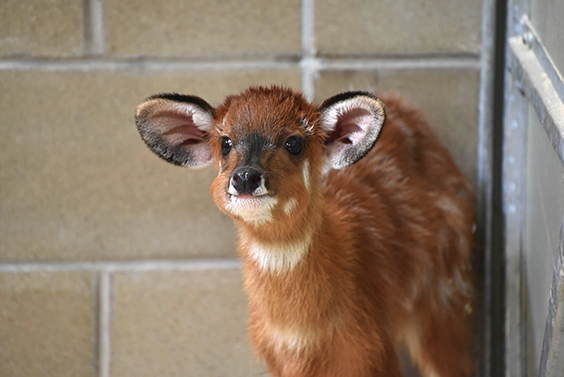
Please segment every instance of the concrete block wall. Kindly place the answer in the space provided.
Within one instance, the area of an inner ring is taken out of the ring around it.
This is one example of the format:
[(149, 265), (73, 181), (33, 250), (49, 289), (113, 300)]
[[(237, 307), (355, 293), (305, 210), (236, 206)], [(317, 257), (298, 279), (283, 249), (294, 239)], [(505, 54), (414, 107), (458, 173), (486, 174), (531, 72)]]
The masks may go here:
[(121, 0), (3, 0), (0, 7), (0, 376), (262, 376), (263, 366), (255, 361), (246, 338), (246, 300), (234, 247), (236, 236), (231, 222), (216, 209), (208, 193), (214, 170), (188, 171), (169, 165), (155, 157), (140, 140), (133, 122), (135, 105), (157, 91), (197, 94), (215, 105), (224, 97), (252, 85), (280, 84), (300, 90), (316, 102), (344, 90), (356, 89), (400, 92), (425, 111), (432, 125), (469, 177), (477, 180), (478, 100), (480, 87), (482, 2), (478, 0), (375, 1), (299, 0), (173, 0), (165, 2)]

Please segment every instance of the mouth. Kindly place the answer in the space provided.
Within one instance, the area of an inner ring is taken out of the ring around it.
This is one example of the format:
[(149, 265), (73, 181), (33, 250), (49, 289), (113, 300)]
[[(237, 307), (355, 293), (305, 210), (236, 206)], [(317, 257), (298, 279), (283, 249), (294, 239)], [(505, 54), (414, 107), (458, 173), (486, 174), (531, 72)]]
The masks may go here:
[(227, 198), (227, 202), (234, 206), (241, 208), (239, 209), (247, 208), (248, 211), (261, 211), (262, 207), (270, 207), (272, 202), (276, 200), (269, 194), (258, 195), (242, 194), (237, 195), (226, 193)]
[(272, 197), (268, 194), (259, 195), (245, 194), (241, 194), (235, 195), (228, 192), (226, 194), (228, 200), (248, 201), (252, 202), (253, 201), (257, 201), (270, 197)]

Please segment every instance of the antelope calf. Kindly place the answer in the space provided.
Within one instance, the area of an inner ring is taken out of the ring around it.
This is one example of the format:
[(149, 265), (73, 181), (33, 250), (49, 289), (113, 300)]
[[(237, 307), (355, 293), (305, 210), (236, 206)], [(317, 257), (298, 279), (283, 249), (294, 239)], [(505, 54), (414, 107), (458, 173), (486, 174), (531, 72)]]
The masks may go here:
[(259, 356), (265, 359), (272, 377), (337, 377), (402, 376), (396, 349), (405, 348), (423, 377), (468, 377), (472, 366), (466, 347), (466, 319), (471, 291), (469, 272), (474, 220), (474, 195), (472, 188), (418, 111), (394, 97), (379, 99), (367, 92), (348, 92), (331, 97), (319, 106), (306, 101), (301, 94), (279, 87), (255, 87), (228, 98), (216, 109), (199, 97), (174, 94), (155, 94), (137, 107), (136, 122), (142, 138), (152, 151), (172, 164), (195, 168), (214, 162), (219, 174), (210, 187), (215, 204), (236, 222), (239, 234), (239, 247), (250, 304), (250, 340)]

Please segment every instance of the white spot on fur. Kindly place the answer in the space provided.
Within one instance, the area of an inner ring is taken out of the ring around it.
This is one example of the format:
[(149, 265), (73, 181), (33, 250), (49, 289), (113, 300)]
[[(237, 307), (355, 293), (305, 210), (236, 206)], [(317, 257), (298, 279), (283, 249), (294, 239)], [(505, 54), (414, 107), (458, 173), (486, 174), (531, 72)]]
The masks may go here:
[(303, 169), (303, 180), (307, 190), (309, 191), (310, 189), (310, 178), (309, 165), (309, 161), (307, 158), (304, 162)]
[(309, 121), (306, 119), (301, 119), (300, 122), (300, 127), (302, 127), (306, 133), (306, 134), (310, 136), (314, 134), (314, 126), (309, 124)]
[(279, 274), (285, 273), (291, 271), (303, 258), (307, 252), (311, 243), (311, 234), (308, 234), (304, 239), (293, 243), (285, 244), (261, 244), (253, 242), (249, 243), (248, 246), (249, 255), (254, 259), (263, 271)]
[(325, 155), (323, 160), (323, 164), (321, 174), (322, 179), (325, 180), (330, 170), (332, 169), (331, 160)]
[(267, 193), (267, 188), (266, 190), (264, 175), (261, 175), (261, 181), (259, 187), (257, 187), (253, 193), (254, 196), (259, 196), (268, 194)]
[(422, 357), (421, 348), (420, 330), (419, 323), (415, 319), (411, 319), (406, 330), (404, 334), (404, 340), (412, 360), (419, 363)]
[(453, 215), (459, 216), (461, 215), (461, 211), (457, 204), (452, 198), (445, 196), (441, 196), (436, 200), (436, 204), (440, 209)]
[(230, 181), (228, 189), (228, 192), (230, 195), (237, 196), (238, 194), (237, 190), (234, 187), (231, 180)]
[(463, 295), (467, 297), (471, 295), (472, 291), (472, 287), (470, 283), (466, 281), (459, 270), (455, 270), (452, 278), (448, 279), (443, 279), (439, 282), (438, 291), (438, 297), (442, 305), (449, 308), (453, 296), (458, 295)]
[(284, 212), (286, 215), (290, 215), (296, 208), (297, 206), (297, 202), (294, 198), (290, 198), (284, 205), (284, 209), (283, 207)]
[(427, 361), (423, 355), (421, 340), (420, 325), (416, 318), (412, 318), (406, 330), (404, 340), (412, 360), (419, 365), (422, 376), (427, 377), (440, 377)]
[(414, 132), (403, 120), (403, 119), (398, 118), (395, 123), (401, 131), (405, 134), (406, 138), (412, 138), (414, 134)]
[(310, 337), (305, 336), (297, 330), (283, 330), (275, 327), (271, 334), (271, 341), (274, 347), (279, 351), (288, 351), (296, 353), (300, 353), (304, 351), (314, 340)]
[(462, 294), (466, 296), (470, 296), (472, 293), (472, 287), (471, 283), (466, 280), (465, 279), (462, 274), (459, 270), (456, 270), (454, 274), (454, 283), (456, 287)]
[(453, 296), (455, 292), (453, 281), (453, 279), (443, 279), (439, 282), (438, 291), (438, 297), (442, 306), (446, 307), (446, 308), (450, 307), (450, 301)]

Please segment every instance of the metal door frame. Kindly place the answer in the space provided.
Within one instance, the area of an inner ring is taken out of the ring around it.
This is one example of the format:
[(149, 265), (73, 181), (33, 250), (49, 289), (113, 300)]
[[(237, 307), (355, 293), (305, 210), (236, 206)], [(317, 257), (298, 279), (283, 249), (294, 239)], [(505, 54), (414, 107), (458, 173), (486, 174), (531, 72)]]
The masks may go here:
[[(527, 345), (525, 309), (523, 301), (524, 287), (523, 273), (524, 199), (524, 184), (526, 176), (525, 162), (527, 119), (527, 107), (531, 105), (539, 119), (560, 161), (564, 164), (564, 86), (562, 78), (553, 64), (539, 37), (529, 21), (530, 7), (528, 0), (510, 0), (508, 4), (505, 72), (504, 125), (502, 180), (504, 233), (504, 260), (505, 264), (504, 295), (504, 361), (505, 377), (527, 376)], [(564, 230), (561, 223), (560, 237), (550, 296), (538, 377), (561, 376), (564, 370), (564, 247)]]

